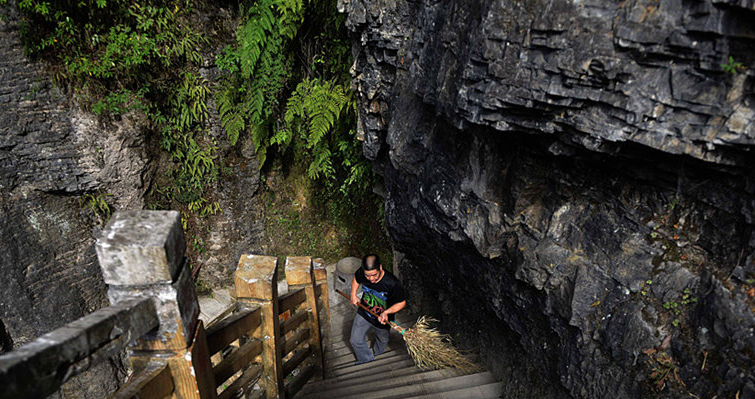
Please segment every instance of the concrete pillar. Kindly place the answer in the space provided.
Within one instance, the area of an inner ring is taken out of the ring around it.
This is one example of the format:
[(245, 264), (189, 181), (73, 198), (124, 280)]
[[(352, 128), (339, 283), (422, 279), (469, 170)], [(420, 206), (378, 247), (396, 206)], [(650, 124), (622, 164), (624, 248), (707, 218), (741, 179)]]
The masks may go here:
[(190, 345), (197, 325), (199, 308), (188, 263), (184, 261), (185, 242), (180, 220), (180, 213), (175, 211), (129, 211), (115, 213), (104, 229), (95, 246), (105, 282), (108, 286), (108, 296), (111, 303), (116, 304), (128, 298), (154, 297), (160, 324), (159, 330), (142, 338), (135, 349), (184, 349)]
[(129, 351), (129, 356), (135, 370), (144, 369), (151, 360), (167, 362), (174, 380), (176, 398), (216, 398), (215, 386), (203, 328), (198, 320), (199, 308), (190, 268), (184, 256), (186, 247), (179, 212), (173, 211), (142, 211), (116, 212), (104, 229), (95, 246), (105, 282), (108, 284), (108, 296), (112, 305), (134, 298), (152, 298), (160, 327), (142, 336)]

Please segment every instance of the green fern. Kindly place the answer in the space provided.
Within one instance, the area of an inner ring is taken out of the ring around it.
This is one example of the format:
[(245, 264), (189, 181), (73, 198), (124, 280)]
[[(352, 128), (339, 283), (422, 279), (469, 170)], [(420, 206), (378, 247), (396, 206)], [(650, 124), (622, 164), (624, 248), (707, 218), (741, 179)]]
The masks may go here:
[[(332, 37), (344, 23), (343, 17), (335, 11), (335, 1), (313, 3), (307, 12), (308, 23), (303, 25), (304, 0), (256, 0), (243, 8), (244, 22), (239, 26), (235, 45), (225, 49), (215, 64), (224, 72), (215, 95), (221, 123), (230, 143), (234, 145), (247, 134), (255, 148), (260, 167), (264, 165), (272, 148), (281, 154), (292, 150), (295, 159), (306, 163), (309, 178), (321, 181), (333, 191), (338, 190), (347, 196), (357, 190), (365, 191), (372, 180), (371, 169), (361, 153), (361, 143), (355, 135), (356, 104), (349, 88), (350, 78), (348, 67), (351, 63), (348, 41)], [(316, 51), (304, 65), (299, 64), (301, 57), (294, 57), (293, 43), (303, 47), (307, 43), (314, 43)], [(284, 97), (285, 83), (295, 85), (288, 97)], [(299, 65), (299, 69), (292, 70), (291, 65)], [(303, 34), (296, 36), (303, 26)]]
[(349, 91), (331, 81), (325, 81), (305, 78), (297, 87), (287, 101), (286, 111), (284, 115), (285, 127), (272, 137), (271, 142), (277, 144), (284, 151), (288, 148), (294, 138), (298, 138), (303, 144), (304, 149), (308, 150), (312, 159), (308, 168), (308, 174), (310, 178), (317, 179), (322, 175), (328, 178), (334, 178), (335, 170), (333, 166), (331, 143), (326, 139), (345, 110), (353, 107), (353, 99)]
[(217, 63), (220, 69), (228, 72), (223, 78), (216, 96), (221, 123), (230, 142), (234, 145), (246, 129), (251, 129), (251, 137), (256, 149), (260, 163), (263, 166), (270, 143), (269, 130), (281, 91), (290, 69), (287, 65), (288, 53), (285, 49), (294, 37), (303, 17), (303, 0), (261, 0), (254, 2), (244, 13), (247, 19), (238, 29), (236, 46), (226, 48)]

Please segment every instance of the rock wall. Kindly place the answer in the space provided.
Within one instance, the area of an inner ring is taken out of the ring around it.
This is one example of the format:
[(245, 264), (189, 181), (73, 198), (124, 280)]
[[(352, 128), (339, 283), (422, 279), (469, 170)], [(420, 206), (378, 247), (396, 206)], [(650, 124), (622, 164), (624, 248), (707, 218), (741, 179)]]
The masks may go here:
[[(12, 15), (8, 20), (0, 20), (0, 206), (0, 243), (0, 317), (7, 330), (6, 341), (18, 346), (107, 304), (104, 285), (92, 246), (99, 223), (95, 215), (82, 208), (80, 200), (83, 193), (110, 193), (109, 203), (116, 208), (140, 208), (143, 204), (144, 179), (151, 171), (145, 138), (140, 132), (140, 120), (127, 120), (115, 125), (103, 125), (78, 111), (52, 83), (40, 65), (27, 59), (17, 33), (16, 16)], [(67, 398), (102, 398), (114, 390), (125, 375), (122, 363), (116, 360), (96, 367), (63, 387), (57, 396)]]
[[(441, 318), (444, 327), (464, 342), (478, 345), (487, 364), (505, 380), (506, 397), (638, 398), (654, 395), (665, 397), (755, 397), (755, 233), (755, 180), (752, 171), (755, 166), (755, 12), (752, 1), (429, 1), (341, 0), (338, 6), (347, 14), (353, 42), (355, 85), (359, 95), (359, 127), (366, 155), (385, 179), (386, 222), (395, 248), (405, 255), (399, 271), (412, 294), (412, 304)], [(653, 371), (673, 371), (662, 392)], [(734, 74), (723, 72), (729, 56), (743, 65)]]
[[(43, 63), (30, 61), (26, 56), (18, 33), (19, 17), (12, 2), (0, 11), (10, 13), (7, 18), (0, 18), (0, 244), (0, 352), (9, 350), (108, 304), (104, 285), (93, 247), (105, 218), (91, 212), (82, 201), (86, 194), (101, 195), (113, 210), (142, 209), (148, 192), (161, 183), (170, 162), (141, 115), (130, 114), (117, 118), (98, 118), (82, 110), (63, 92), (52, 83)], [(202, 229), (194, 232), (204, 250), (197, 258), (202, 265), (201, 274), (212, 283), (222, 283), (237, 263), (241, 252), (260, 248), (263, 230), (255, 195), (259, 182), (259, 170), (253, 150), (243, 144), (236, 148), (220, 147), (229, 170), (211, 187), (212, 199), (218, 201), (224, 212), (202, 219)], [(126, 375), (123, 359), (116, 359), (91, 370), (67, 383), (54, 397), (101, 399), (116, 390)], [(202, 18), (225, 23), (231, 32), (235, 27), (235, 21), (226, 10), (209, 6)], [(211, 80), (215, 75), (214, 54), (207, 54), (208, 62), (201, 72)], [(216, 137), (223, 135), (214, 114), (207, 130)], [(219, 23), (217, 35), (223, 34), (224, 25)]]

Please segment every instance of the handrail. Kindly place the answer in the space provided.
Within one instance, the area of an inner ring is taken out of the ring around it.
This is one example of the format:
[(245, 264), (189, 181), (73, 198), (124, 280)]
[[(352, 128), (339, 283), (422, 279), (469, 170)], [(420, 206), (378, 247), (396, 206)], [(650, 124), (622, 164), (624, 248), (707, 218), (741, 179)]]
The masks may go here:
[(261, 322), (261, 317), (259, 308), (253, 309), (246, 309), (230, 315), (217, 323), (207, 330), (207, 344), (210, 355), (214, 354), (238, 339), (243, 335), (251, 332), (257, 328)]
[(0, 397), (4, 399), (28, 399), (45, 397), (57, 391), (64, 382), (116, 354), (141, 336), (158, 326), (158, 319), (153, 301), (148, 298), (126, 300), (118, 304), (101, 309), (53, 331), (43, 335), (29, 343), (0, 356)]
[(243, 369), (245, 367), (257, 356), (262, 352), (262, 345), (260, 340), (254, 339), (241, 346), (213, 367), (213, 372), (215, 376), (215, 380), (220, 384), (227, 380), (239, 370)]
[(308, 316), (307, 312), (297, 312), (295, 315), (286, 320), (281, 323), (281, 333), (284, 337), (288, 333), (297, 329), (301, 324), (307, 320)]
[(239, 378), (235, 381), (218, 396), (218, 399), (228, 399), (235, 398), (242, 399), (246, 390), (245, 387), (260, 376), (263, 370), (262, 365), (252, 365), (247, 368)]
[(297, 368), (300, 364), (312, 354), (312, 347), (305, 347), (307, 348), (298, 352), (287, 361), (283, 364), (283, 374), (286, 375), (290, 374), (293, 370)]
[(292, 309), (306, 300), (306, 291), (302, 288), (298, 288), (287, 293), (279, 298), (279, 313), (282, 314), (287, 311)]
[[(128, 211), (114, 214), (95, 246), (112, 306), (99, 310), (40, 337), (28, 344), (0, 356), (0, 399), (37, 399), (55, 393), (65, 381), (125, 349), (134, 372), (132, 378), (110, 397), (117, 399), (178, 397), (197, 399), (228, 399), (246, 396), (284, 399), (292, 396), (318, 371), (323, 371), (320, 315), (329, 313), (326, 275), (322, 258), (290, 257), (286, 259), (286, 278), (291, 292), (279, 297), (277, 291), (278, 258), (268, 256), (242, 255), (234, 277), (235, 295), (239, 311), (228, 316), (207, 330), (198, 318), (199, 308), (188, 263), (183, 255), (185, 246), (179, 213), (174, 211)], [(249, 392), (256, 379), (263, 389)], [(287, 320), (281, 322), (281, 314), (291, 315)]]
[(113, 395), (110, 399), (135, 399), (158, 398), (164, 398), (172, 394), (175, 388), (170, 370), (166, 363), (160, 362), (155, 362), (148, 365), (145, 369), (138, 373), (126, 384)]

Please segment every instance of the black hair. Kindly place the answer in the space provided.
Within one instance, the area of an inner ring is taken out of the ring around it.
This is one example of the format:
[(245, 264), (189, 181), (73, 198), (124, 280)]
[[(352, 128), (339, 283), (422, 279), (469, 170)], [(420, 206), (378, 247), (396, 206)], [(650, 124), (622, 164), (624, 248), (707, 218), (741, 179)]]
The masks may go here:
[[(376, 254), (368, 254), (363, 257), (362, 262), (362, 267), (364, 271), (378, 270), (380, 266), (381, 265), (379, 256)], [(374, 258), (372, 263), (368, 263), (368, 262), (369, 258)]]

